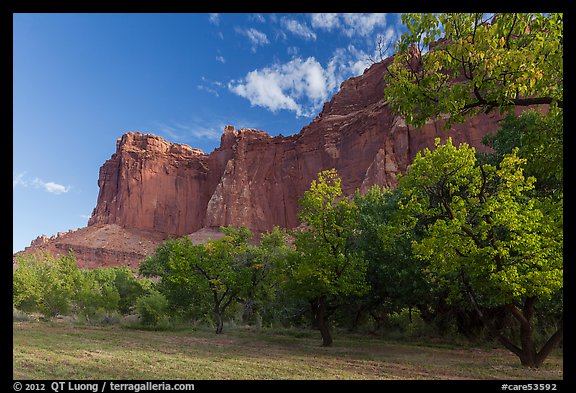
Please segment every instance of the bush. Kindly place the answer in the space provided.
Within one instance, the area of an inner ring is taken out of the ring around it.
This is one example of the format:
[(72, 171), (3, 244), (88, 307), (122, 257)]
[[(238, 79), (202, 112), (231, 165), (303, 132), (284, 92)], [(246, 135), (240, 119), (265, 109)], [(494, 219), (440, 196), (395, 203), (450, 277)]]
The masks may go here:
[(103, 314), (118, 311), (120, 296), (114, 284), (115, 276), (115, 271), (112, 269), (98, 269), (96, 270), (85, 270), (81, 271), (80, 279), (77, 284), (76, 301), (77, 313), (88, 322), (92, 322), (101, 318)]
[[(404, 308), (397, 313), (393, 313), (389, 315), (384, 326), (384, 336), (390, 339), (411, 340), (421, 338), (440, 337), (435, 327), (428, 324), (423, 321), (418, 311), (413, 309)], [(456, 335), (455, 331), (443, 332), (452, 336)]]
[(120, 297), (118, 307), (120, 314), (129, 314), (131, 310), (135, 305), (138, 298), (144, 295), (146, 291), (145, 286), (149, 283), (145, 283), (141, 280), (137, 280), (131, 270), (127, 267), (119, 267), (114, 269), (116, 273), (114, 283)]
[(165, 296), (156, 290), (151, 290), (150, 293), (137, 299), (136, 306), (138, 316), (142, 325), (150, 327), (165, 327), (168, 322), (168, 318), (167, 314), (168, 310), (168, 301)]
[(76, 264), (75, 256), (71, 251), (68, 256), (54, 258), (50, 253), (19, 256), (16, 260), (16, 267), (13, 272), (13, 307), (30, 312), (39, 311), (47, 318), (68, 313), (72, 304), (71, 300), (80, 274)]

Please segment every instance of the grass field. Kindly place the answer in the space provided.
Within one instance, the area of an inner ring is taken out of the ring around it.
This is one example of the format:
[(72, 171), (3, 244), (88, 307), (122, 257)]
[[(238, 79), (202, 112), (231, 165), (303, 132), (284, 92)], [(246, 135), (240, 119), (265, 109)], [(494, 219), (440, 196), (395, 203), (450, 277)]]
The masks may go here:
[(523, 368), (516, 357), (505, 349), (469, 348), (435, 344), (402, 343), (375, 337), (337, 334), (332, 348), (319, 347), (319, 334), (314, 331), (253, 331), (246, 328), (229, 329), (219, 336), (206, 329), (155, 332), (123, 328), (118, 326), (106, 327), (83, 326), (66, 323), (13, 322), (13, 379), (56, 379), (168, 380), (281, 379), (347, 380), (364, 379), (408, 380), (419, 379), (488, 379), (557, 380), (563, 378), (563, 358), (560, 350), (556, 351), (539, 370)]

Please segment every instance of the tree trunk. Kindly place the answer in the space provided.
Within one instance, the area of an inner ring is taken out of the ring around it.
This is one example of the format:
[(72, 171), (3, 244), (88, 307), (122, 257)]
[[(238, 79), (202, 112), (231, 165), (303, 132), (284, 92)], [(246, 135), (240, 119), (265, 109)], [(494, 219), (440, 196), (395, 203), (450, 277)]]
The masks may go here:
[(242, 320), (243, 324), (248, 324), (250, 323), (250, 319), (253, 313), (253, 309), (254, 301), (250, 299), (244, 303), (244, 306), (242, 316)]
[(535, 368), (536, 366), (536, 355), (537, 353), (533, 336), (532, 318), (533, 316), (535, 298), (527, 298), (524, 303), (522, 313), (524, 318), (519, 319), (520, 325), (520, 337), (522, 353), (520, 357), (521, 363), (522, 365)]
[(523, 366), (536, 368), (536, 357), (537, 353), (533, 337), (532, 320), (534, 309), (535, 298), (526, 298), (523, 303), (521, 311), (513, 303), (506, 306), (507, 311), (517, 320), (520, 325), (520, 347), (515, 346), (512, 342), (500, 334), (498, 337), (500, 342), (518, 356)]
[(520, 348), (515, 344), (490, 323), (479, 308), (471, 290), (467, 290), (468, 294), (479, 316), (483, 322), (499, 341), (503, 345), (517, 356), (518, 356), (523, 366), (534, 368), (540, 367), (556, 345), (563, 339), (563, 327), (560, 327), (548, 340), (538, 353), (533, 335), (532, 319), (534, 315), (536, 299), (535, 297), (528, 297), (524, 299), (520, 310), (515, 304), (509, 304), (505, 306), (505, 310), (511, 314), (516, 319), (520, 325)]
[(508, 305), (507, 309), (520, 324), (520, 348), (516, 347), (505, 338), (500, 336), (498, 340), (519, 357), (522, 365), (533, 368), (537, 368), (541, 366), (552, 350), (560, 341), (563, 337), (563, 327), (560, 327), (558, 331), (553, 334), (538, 353), (533, 335), (533, 331), (532, 320), (534, 313), (535, 298), (531, 297), (525, 299), (521, 311), (514, 305)]
[(541, 366), (545, 360), (551, 352), (560, 342), (563, 338), (563, 326), (561, 326), (549, 339), (536, 356), (535, 368)]
[(332, 345), (333, 341), (330, 331), (327, 312), (327, 302), (325, 296), (320, 296), (322, 297), (317, 298), (315, 304), (315, 319), (322, 338), (322, 347), (328, 347)]
[(216, 325), (216, 334), (221, 334), (223, 330), (223, 312), (217, 307), (215, 307), (213, 311), (214, 316)]

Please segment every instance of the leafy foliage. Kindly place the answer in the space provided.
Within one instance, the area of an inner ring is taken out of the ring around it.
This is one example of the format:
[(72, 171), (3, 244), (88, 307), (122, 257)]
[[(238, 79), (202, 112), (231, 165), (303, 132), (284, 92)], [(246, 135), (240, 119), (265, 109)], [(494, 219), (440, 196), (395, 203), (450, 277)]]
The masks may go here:
[(352, 202), (348, 202), (342, 193), (341, 182), (335, 169), (318, 173), (318, 180), (313, 180), (309, 190), (305, 192), (300, 202), (302, 208), (299, 214), (299, 219), (306, 225), (307, 230), (294, 232), (296, 238), (295, 245), (299, 257), (291, 268), (291, 276), (301, 295), (306, 298), (312, 298), (317, 296), (328, 295), (336, 296), (356, 293), (360, 294), (366, 290), (364, 279), (366, 268), (366, 262), (354, 253), (352, 236), (355, 226), (357, 215), (357, 206)]
[(518, 156), (526, 159), (525, 168), (526, 175), (536, 177), (535, 189), (550, 195), (559, 195), (563, 190), (563, 123), (561, 111), (550, 112), (545, 116), (535, 110), (528, 110), (518, 116), (511, 114), (505, 117), (498, 131), (494, 134), (487, 134), (483, 139), (484, 144), (494, 149), (493, 153), (478, 154), (479, 160), (494, 165), (498, 165), (505, 155), (512, 153), (514, 148), (518, 148)]
[(397, 53), (386, 77), (387, 86), (385, 93), (391, 107), (406, 117), (408, 123), (418, 126), (423, 125), (427, 119), (449, 114), (448, 126), (451, 122), (462, 122), (466, 116), (470, 116), (496, 108), (503, 112), (515, 106), (546, 104), (562, 108), (563, 104), (563, 14), (505, 13), (492, 14), (474, 13), (449, 13), (445, 14), (409, 13), (401, 16), (407, 30), (396, 45)]
[(93, 270), (80, 270), (81, 278), (76, 289), (76, 306), (80, 314), (85, 318), (90, 319), (94, 317), (101, 311), (110, 313), (119, 309), (120, 295), (115, 284), (116, 274), (115, 269), (97, 269)]
[(329, 326), (331, 308), (337, 307), (337, 300), (343, 296), (364, 293), (367, 289), (365, 277), (367, 263), (354, 250), (353, 244), (357, 213), (357, 206), (343, 197), (340, 179), (335, 169), (319, 172), (317, 180), (313, 180), (309, 190), (305, 192), (300, 202), (302, 208), (299, 214), (300, 219), (306, 227), (306, 230), (294, 232), (296, 252), (296, 257), (292, 259), (287, 271), (289, 288), (299, 296), (310, 301), (314, 316), (322, 336), (324, 346), (330, 346), (332, 342)]
[(29, 255), (25, 254), (16, 258), (16, 267), (13, 273), (13, 306), (22, 310), (30, 312), (40, 312), (47, 318), (62, 315), (76, 314), (87, 320), (92, 320), (103, 313), (110, 315), (117, 312), (127, 314), (134, 306), (138, 297), (144, 295), (149, 287), (144, 280), (136, 280), (133, 274), (127, 267), (117, 268), (105, 268), (90, 270), (79, 270), (72, 250), (69, 255), (56, 258), (51, 253), (41, 253)]
[[(428, 272), (450, 290), (454, 298), (469, 298), (473, 307), (503, 305), (521, 322), (523, 335), (531, 332), (530, 321), (536, 299), (550, 300), (563, 289), (563, 257), (562, 204), (548, 199), (538, 199), (529, 193), (534, 187), (534, 178), (524, 176), (523, 167), (526, 160), (517, 157), (517, 149), (503, 158), (498, 167), (487, 164), (476, 165), (475, 151), (466, 144), (454, 147), (450, 139), (442, 146), (437, 138), (434, 152), (427, 149), (417, 155), (405, 176), (400, 179), (399, 186), (404, 195), (400, 205), (404, 212), (406, 225), (423, 226), (424, 234), (422, 240), (413, 242), (414, 251), (427, 265)], [(543, 359), (535, 354), (531, 342), (533, 337), (523, 336), (521, 349), (516, 347), (500, 335), (500, 341), (520, 356), (523, 363), (536, 367)]]
[(188, 237), (168, 240), (160, 246), (154, 256), (147, 258), (140, 267), (140, 273), (146, 276), (157, 276), (161, 278), (159, 290), (167, 294), (168, 302), (176, 302), (179, 307), (187, 305), (191, 306), (196, 316), (210, 313), (216, 326), (216, 333), (222, 333), (225, 313), (233, 305), (243, 301), (251, 306), (258, 300), (266, 298), (269, 292), (264, 288), (275, 257), (271, 254), (279, 249), (281, 236), (278, 230), (264, 237), (262, 249), (248, 245), (253, 234), (246, 228), (221, 227), (225, 235), (217, 240), (210, 240), (204, 244), (194, 245)]
[(136, 303), (136, 307), (141, 323), (146, 326), (153, 327), (158, 327), (167, 322), (168, 316), (168, 301), (165, 296), (156, 290), (152, 290), (147, 294), (138, 298)]
[(70, 310), (75, 289), (80, 278), (80, 274), (76, 265), (74, 254), (70, 252), (68, 256), (57, 258), (48, 253), (42, 253), (31, 255), (24, 255), (17, 258), (16, 262), (17, 266), (13, 273), (13, 305), (26, 311), (39, 311), (47, 317), (51, 317), (61, 314), (67, 314)]

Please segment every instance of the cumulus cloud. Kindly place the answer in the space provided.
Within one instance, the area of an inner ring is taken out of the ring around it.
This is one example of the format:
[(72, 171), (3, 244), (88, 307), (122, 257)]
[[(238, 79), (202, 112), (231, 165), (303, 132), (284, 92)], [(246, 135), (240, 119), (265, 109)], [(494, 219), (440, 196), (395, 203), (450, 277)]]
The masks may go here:
[(305, 60), (298, 57), (293, 59), (286, 63), (277, 63), (271, 66), (249, 72), (242, 80), (237, 81), (233, 80), (228, 85), (229, 89), (236, 94), (249, 100), (251, 105), (263, 107), (273, 112), (280, 110), (287, 110), (294, 111), (297, 116), (313, 116), (317, 113), (342, 81), (360, 68), (354, 56), (364, 55), (363, 52), (353, 53), (349, 50), (341, 49), (335, 53), (325, 68), (313, 57), (309, 57)]
[(47, 182), (37, 177), (32, 180), (25, 179), (25, 172), (22, 172), (18, 174), (13, 174), (13, 188), (20, 187), (32, 187), (42, 189), (47, 192), (54, 194), (60, 194), (69, 192), (72, 186), (67, 186), (51, 181)]
[(376, 28), (385, 28), (387, 21), (387, 14), (383, 13), (344, 13), (340, 14), (334, 13), (314, 13), (309, 16), (313, 28), (331, 31), (339, 28), (341, 32), (348, 37), (359, 36), (365, 37), (371, 34)]
[(357, 35), (366, 36), (372, 33), (376, 27), (383, 28), (386, 26), (386, 13), (372, 13), (368, 14), (362, 13), (347, 13), (342, 15), (342, 18), (345, 26), (343, 29), (344, 34), (350, 37)]
[(330, 31), (335, 28), (339, 27), (340, 23), (338, 13), (314, 13), (310, 15), (311, 19), (311, 24), (313, 28), (317, 28), (324, 29)]
[(248, 38), (252, 45), (251, 52), (256, 52), (257, 47), (266, 45), (270, 43), (266, 34), (260, 31), (253, 28), (244, 29), (236, 28), (236, 31), (240, 34), (244, 35)]
[(316, 34), (305, 24), (298, 21), (294, 19), (282, 18), (281, 21), (282, 25), (291, 33), (304, 39), (313, 41), (316, 40)]
[(378, 46), (377, 39), (371, 40), (376, 34), (387, 42), (398, 34), (397, 28), (386, 25), (386, 14), (311, 14), (309, 21), (305, 23), (291, 18), (283, 17), (278, 20), (282, 28), (282, 34), (292, 34), (310, 40), (315, 40), (317, 36), (313, 29), (330, 31), (353, 38), (360, 38), (349, 45), (334, 50), (329, 60), (321, 63), (313, 57), (303, 57), (297, 46), (288, 46), (285, 52), (293, 58), (285, 63), (277, 60), (274, 64), (248, 72), (243, 78), (232, 80), (228, 83), (228, 90), (248, 100), (252, 106), (259, 106), (274, 112), (281, 110), (293, 111), (298, 117), (310, 117), (317, 114), (344, 80), (352, 76), (361, 75), (373, 62), (390, 53), (382, 53), (382, 45)]
[(251, 105), (264, 107), (274, 112), (283, 109), (294, 111), (297, 116), (312, 116), (326, 100), (335, 87), (335, 80), (313, 56), (304, 60), (300, 58), (295, 58), (284, 64), (277, 63), (271, 66), (249, 72), (241, 81), (231, 81), (228, 86), (231, 91), (249, 100)]

